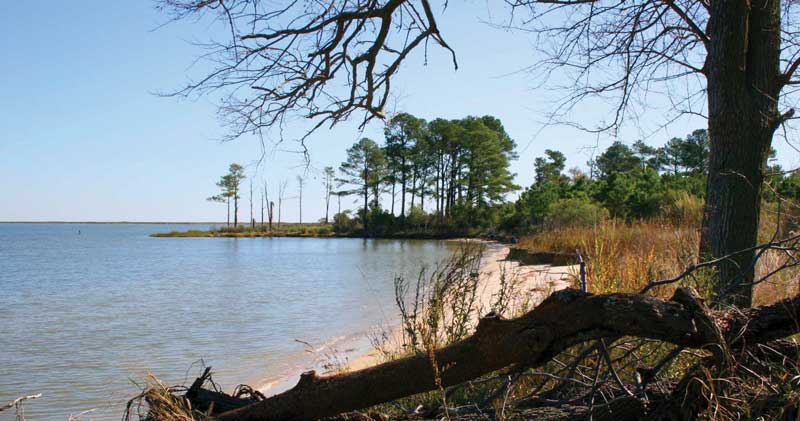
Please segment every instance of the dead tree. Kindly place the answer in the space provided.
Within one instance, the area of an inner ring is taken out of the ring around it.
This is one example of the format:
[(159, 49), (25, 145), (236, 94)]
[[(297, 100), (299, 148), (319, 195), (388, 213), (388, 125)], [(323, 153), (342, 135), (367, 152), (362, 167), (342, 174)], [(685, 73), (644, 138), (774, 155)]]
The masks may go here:
[(299, 195), (299, 223), (302, 224), (302, 208), (303, 194), (303, 190), (305, 182), (305, 179), (301, 176), (299, 175), (295, 178), (297, 179)]
[(279, 184), (278, 195), (278, 204), (277, 223), (280, 227), (281, 221), (281, 213), (283, 200), (286, 198), (285, 195), (286, 189), (288, 185), (288, 180), (284, 180)]

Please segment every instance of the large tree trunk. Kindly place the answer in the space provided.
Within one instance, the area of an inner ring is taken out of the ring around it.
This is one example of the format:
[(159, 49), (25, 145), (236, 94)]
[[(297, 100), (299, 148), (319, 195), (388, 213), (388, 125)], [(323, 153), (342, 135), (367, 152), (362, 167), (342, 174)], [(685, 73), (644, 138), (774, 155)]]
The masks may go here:
[[(745, 0), (711, 1), (710, 21), (707, 32), (710, 39), (706, 67), (708, 90), (710, 153), (709, 173), (701, 245), (701, 256), (717, 258), (755, 246), (757, 242), (762, 185), (767, 157), (773, 134), (780, 117), (777, 110), (777, 101), (781, 83), (779, 62), (780, 46), (780, 0), (767, 0), (753, 3)], [(717, 292), (722, 302), (748, 307), (752, 300), (752, 282), (754, 278), (753, 252), (741, 254), (717, 266)]]
[(712, 313), (704, 307), (698, 294), (690, 289), (679, 289), (670, 301), (632, 294), (591, 295), (572, 290), (557, 291), (535, 309), (517, 319), (507, 320), (491, 315), (481, 319), (474, 336), (434, 352), (438, 370), (433, 369), (432, 360), (428, 355), (420, 354), (351, 373), (319, 378), (314, 372), (305, 373), (296, 387), (246, 407), (220, 414), (218, 420), (286, 420), (315, 419), (366, 407), (423, 392), (460, 383), (516, 363), (535, 367), (550, 361), (555, 355), (576, 344), (605, 337), (633, 336), (660, 340), (691, 348), (707, 347), (713, 353), (725, 354), (720, 349), (737, 349), (791, 335), (797, 332), (800, 327), (795, 321), (800, 315), (800, 296), (761, 308)]

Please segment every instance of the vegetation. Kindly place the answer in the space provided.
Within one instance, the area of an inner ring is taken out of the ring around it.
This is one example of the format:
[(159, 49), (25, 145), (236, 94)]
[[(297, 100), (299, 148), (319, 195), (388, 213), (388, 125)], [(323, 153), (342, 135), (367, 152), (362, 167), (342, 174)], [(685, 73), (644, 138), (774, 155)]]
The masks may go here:
[[(735, 286), (729, 283), (755, 256), (746, 251), (756, 246), (766, 161), (775, 131), (795, 115), (785, 99), (794, 95), (798, 77), (797, 4), (791, 1), (771, 0), (754, 5), (747, 2), (637, 1), (606, 4), (596, 1), (574, 1), (535, 0), (510, 3), (509, 27), (520, 27), (541, 41), (534, 69), (537, 75), (559, 74), (575, 83), (564, 83), (563, 100), (549, 112), (551, 120), (599, 132), (614, 132), (651, 101), (642, 100), (656, 94), (673, 106), (666, 122), (687, 114), (703, 114), (708, 120), (710, 150), (701, 246), (704, 255), (719, 258), (733, 254), (737, 257), (719, 262), (718, 282), (722, 290)], [(334, 5), (292, 3), (278, 11), (248, 0), (196, 2), (165, 0), (162, 7), (182, 18), (214, 13), (227, 27), (228, 39), (211, 43), (212, 71), (176, 94), (224, 92), (221, 110), (233, 128), (232, 137), (270, 129), (299, 114), (313, 121), (312, 130), (347, 119), (354, 113), (363, 113), (363, 122), (385, 118), (385, 107), (392, 92), (391, 81), (408, 58), (431, 45), (441, 46), (457, 66), (456, 54), (446, 41), (436, 22), (442, 10), (423, 0), (420, 5), (408, 0), (379, 3), (338, 2)], [(578, 104), (607, 106), (608, 121), (583, 123), (575, 108)], [(746, 307), (750, 305), (751, 288), (741, 286), (730, 302)], [(754, 273), (751, 267), (744, 276), (747, 284), (753, 283)]]
[(227, 224), (230, 225), (230, 203), (233, 199), (234, 209), (234, 227), (238, 226), (238, 215), (240, 194), (240, 186), (245, 178), (244, 169), (241, 165), (234, 163), (230, 165), (228, 174), (224, 175), (216, 185), (222, 192), (218, 195), (212, 196), (207, 199), (210, 201), (224, 203), (227, 205)]
[[(453, 390), (478, 383), (495, 385), (477, 410), (502, 397), (502, 406), (492, 414), (503, 419), (509, 398), (515, 409), (560, 403), (585, 405), (583, 416), (633, 414), (661, 419), (797, 417), (797, 345), (781, 340), (797, 333), (798, 297), (753, 310), (753, 291), (781, 278), (796, 280), (798, 236), (790, 234), (796, 227), (797, 178), (767, 164), (774, 133), (795, 115), (783, 97), (793, 95), (799, 67), (795, 1), (691, 1), (571, 2), (542, 0), (512, 3), (514, 18), (523, 13), (522, 26), (543, 42), (538, 72), (575, 78), (551, 116), (555, 121), (573, 115), (577, 104), (611, 103), (610, 122), (593, 122), (590, 131), (617, 131), (643, 97), (665, 91), (677, 115), (704, 113), (709, 127), (655, 149), (641, 142), (617, 142), (589, 163), (589, 173), (573, 170), (564, 175), (564, 155), (553, 150), (535, 161), (536, 180), (514, 204), (503, 204), (503, 196), (514, 189), (506, 162), (513, 158), (513, 144), (491, 118), (468, 118), (455, 122), (423, 122), (409, 115), (398, 115), (387, 123), (385, 149), (362, 139), (361, 154), (343, 164), (353, 194), (363, 195), (363, 207), (355, 218), (333, 218), (340, 227), (361, 228), (363, 235), (382, 235), (404, 227), (412, 217), (449, 230), (483, 227), (532, 236), (521, 241), (527, 247), (565, 250), (582, 249), (587, 257), (592, 295), (571, 291), (557, 294), (515, 321), (503, 322), (491, 316), (473, 337), (442, 348), (439, 340), (413, 356), (366, 373), (321, 379), (306, 374), (296, 389), (246, 408), (249, 417), (324, 413), (318, 407), (352, 408), (354, 402), (382, 402), (422, 391), (436, 396), (432, 416), (450, 418)], [(320, 4), (293, 3), (277, 12), (246, 0), (164, 3), (180, 17), (216, 11), (229, 26), (232, 41), (215, 44), (213, 72), (181, 93), (225, 89), (235, 93), (223, 103), (236, 131), (233, 136), (273, 127), (297, 112), (314, 121), (313, 129), (340, 121), (361, 110), (365, 120), (383, 118), (392, 78), (415, 49), (435, 43), (456, 56), (438, 29), (436, 10), (427, 0)], [(424, 304), (440, 315), (442, 294), (434, 293)], [(380, 198), (386, 188), (393, 192), (390, 211), (382, 210)], [(471, 283), (457, 283), (457, 296), (469, 298)], [(242, 86), (260, 88), (246, 98), (236, 97)], [(426, 216), (425, 195), (435, 199), (435, 210)], [(353, 383), (373, 394), (352, 397)], [(401, 193), (399, 217), (394, 210), (394, 192)], [(380, 376), (387, 372), (404, 381), (388, 382)], [(676, 85), (687, 92), (681, 99), (672, 96)], [(436, 317), (424, 321), (426, 330), (443, 319)]]
[[(268, 416), (312, 419), (366, 406), (365, 413), (346, 413), (333, 419), (465, 419), (577, 419), (612, 416), (626, 420), (655, 416), (659, 419), (733, 419), (742, 414), (769, 419), (791, 415), (798, 402), (796, 345), (772, 339), (798, 332), (793, 318), (800, 314), (800, 301), (796, 298), (745, 312), (734, 309), (710, 310), (692, 289), (675, 288), (684, 283), (680, 277), (654, 292), (658, 299), (639, 294), (586, 295), (574, 290), (555, 293), (531, 311), (532, 292), (504, 273), (502, 285), (486, 309), (476, 297), (484, 275), (479, 268), (482, 249), (477, 245), (464, 247), (448, 261), (432, 269), (422, 269), (416, 280), (395, 279), (397, 310), (400, 314), (402, 349), (382, 349), (392, 362), (366, 371), (349, 373), (337, 368), (334, 375), (321, 377), (312, 372), (305, 373), (296, 387), (274, 397), (239, 393), (250, 388), (239, 386), (232, 399), (208, 379), (208, 368), (190, 388), (167, 388), (155, 382), (133, 401), (150, 405), (139, 407), (139, 417), (145, 419), (155, 413), (177, 412), (159, 420), (186, 419), (256, 419)], [(601, 245), (641, 246), (642, 235), (667, 230), (662, 225), (624, 225), (603, 227)], [(797, 254), (800, 250), (797, 237), (775, 244), (775, 252)], [(597, 286), (598, 269), (612, 260), (594, 263), (591, 280)], [(206, 381), (211, 387), (199, 393), (188, 392)], [(709, 342), (715, 335), (706, 326), (719, 326), (718, 342)], [(614, 291), (644, 285), (612, 285)], [(606, 403), (593, 402), (600, 389)], [(671, 243), (667, 237), (656, 242), (662, 245)], [(726, 377), (717, 377), (716, 370), (724, 370)], [(369, 402), (392, 401), (372, 407)], [(697, 270), (684, 279), (694, 281)]]
[(274, 223), (271, 229), (269, 224), (257, 224), (253, 226), (240, 225), (236, 227), (232, 226), (223, 226), (205, 230), (174, 231), (165, 233), (156, 233), (151, 236), (164, 238), (173, 237), (188, 237), (186, 238), (199, 237), (283, 237), (287, 236), (294, 237), (329, 237), (337, 234), (334, 230), (335, 224), (313, 223)]

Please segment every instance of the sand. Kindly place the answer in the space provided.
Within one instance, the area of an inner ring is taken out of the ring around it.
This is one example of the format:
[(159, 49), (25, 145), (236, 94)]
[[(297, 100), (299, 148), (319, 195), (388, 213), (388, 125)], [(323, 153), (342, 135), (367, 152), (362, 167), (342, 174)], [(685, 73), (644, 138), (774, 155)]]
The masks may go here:
[[(538, 304), (552, 292), (568, 287), (577, 273), (577, 266), (521, 265), (517, 262), (505, 260), (509, 252), (509, 247), (495, 242), (478, 240), (466, 240), (470, 241), (481, 241), (486, 245), (481, 264), (477, 301), (477, 307), (484, 309), (480, 313), (488, 313), (490, 306), (500, 289), (504, 271), (507, 280), (512, 279), (518, 283), (517, 291), (527, 291), (531, 306)], [(398, 354), (402, 347), (402, 334), (399, 327), (395, 327), (389, 332), (388, 339), (382, 344), (383, 352), (374, 349), (366, 353), (349, 360), (343, 371), (354, 371), (382, 363), (386, 360), (385, 352)]]
[[(521, 265), (517, 262), (505, 260), (509, 252), (509, 246), (492, 241), (468, 239), (450, 241), (480, 242), (486, 246), (482, 257), (478, 289), (476, 300), (480, 315), (489, 312), (496, 295), (501, 288), (501, 280), (505, 272), (506, 280), (513, 279), (517, 284), (515, 291), (528, 293), (519, 295), (527, 295), (530, 306), (535, 306), (554, 291), (568, 287), (578, 272), (577, 266)], [(377, 350), (368, 343), (367, 338), (339, 338), (319, 347), (315, 352), (318, 360), (313, 367), (297, 368), (295, 372), (263, 380), (255, 385), (260, 392), (270, 395), (284, 391), (294, 386), (300, 374), (304, 371), (312, 368), (321, 374), (328, 374), (355, 371), (385, 362), (387, 353), (393, 355), (402, 355), (402, 333), (398, 319), (393, 324), (381, 326), (375, 328), (387, 336), (381, 345), (382, 351)], [(331, 371), (326, 369), (326, 364), (328, 369), (332, 365), (336, 367)]]

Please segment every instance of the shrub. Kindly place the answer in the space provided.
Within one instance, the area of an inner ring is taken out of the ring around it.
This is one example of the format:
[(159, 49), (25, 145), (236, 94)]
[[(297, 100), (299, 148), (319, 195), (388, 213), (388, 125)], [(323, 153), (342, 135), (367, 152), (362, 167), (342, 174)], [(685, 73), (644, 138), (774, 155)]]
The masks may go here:
[(587, 226), (596, 225), (608, 217), (608, 211), (589, 199), (580, 197), (580, 198), (559, 199), (548, 207), (545, 220), (545, 225), (549, 228), (559, 228), (575, 226)]
[(356, 220), (350, 217), (350, 211), (345, 211), (335, 214), (333, 218), (333, 230), (338, 233), (350, 232), (356, 229)]
[(413, 206), (409, 211), (405, 222), (407, 227), (411, 227), (418, 228), (427, 225), (427, 217), (423, 209), (419, 206)]
[(662, 216), (677, 225), (682, 225), (694, 227), (699, 227), (702, 221), (704, 204), (702, 199), (686, 191), (669, 190), (665, 195), (665, 199), (661, 210)]

